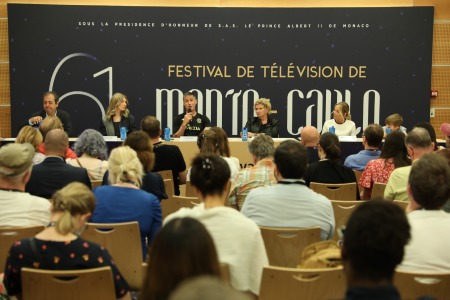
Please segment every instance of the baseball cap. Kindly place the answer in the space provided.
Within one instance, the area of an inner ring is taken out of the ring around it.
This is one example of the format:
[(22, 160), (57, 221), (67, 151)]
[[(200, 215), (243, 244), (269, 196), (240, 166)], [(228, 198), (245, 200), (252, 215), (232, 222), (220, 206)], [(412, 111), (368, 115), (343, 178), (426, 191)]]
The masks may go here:
[(35, 154), (35, 149), (31, 144), (27, 143), (21, 144), (15, 143), (11, 143), (5, 145), (0, 148), (0, 175), (7, 176), (16, 176), (24, 172), (31, 166), (33, 158)]
[(440, 128), (441, 133), (446, 136), (449, 136), (450, 138), (450, 124), (448, 123), (443, 123)]

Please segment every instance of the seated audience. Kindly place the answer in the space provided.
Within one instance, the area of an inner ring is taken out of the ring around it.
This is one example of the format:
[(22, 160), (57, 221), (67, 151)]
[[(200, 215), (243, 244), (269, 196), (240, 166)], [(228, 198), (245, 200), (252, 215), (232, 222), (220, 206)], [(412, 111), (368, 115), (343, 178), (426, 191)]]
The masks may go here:
[(320, 135), (317, 129), (313, 126), (306, 126), (302, 129), (301, 134), (301, 143), (305, 146), (308, 153), (308, 163), (310, 164), (319, 161), (319, 159), (317, 147), (318, 143), (319, 143)]
[(274, 138), (278, 138), (279, 134), (279, 122), (277, 119), (270, 117), (271, 110), (271, 106), (270, 99), (260, 98), (254, 102), (254, 109), (257, 117), (249, 117), (246, 123), (245, 127), (248, 131), (248, 137), (252, 137), (260, 133), (268, 135)]
[[(46, 226), (50, 219), (50, 202), (46, 199), (39, 197), (33, 196), (25, 192), (25, 186), (30, 177), (32, 166), (32, 162), (35, 152), (31, 144), (26, 143), (22, 144), (6, 144), (0, 148), (0, 201), (1, 205), (0, 214), (0, 227), (23, 227), (43, 225)], [(36, 131), (33, 127), (32, 130)]]
[(101, 180), (108, 167), (108, 148), (102, 135), (97, 131), (93, 129), (87, 129), (81, 133), (74, 145), (74, 150), (78, 158), (70, 158), (65, 161), (75, 167), (81, 167), (87, 169), (90, 180)]
[[(68, 148), (69, 143), (67, 135), (62, 129), (53, 129), (46, 135), (44, 145), (47, 156), (43, 162), (33, 166), (30, 179), (26, 186), (26, 191), (33, 195), (45, 198), (50, 199), (53, 193), (70, 183), (75, 181), (83, 183), (91, 189), (91, 183), (86, 169), (74, 167), (66, 163), (64, 159), (65, 154)], [(45, 122), (51, 117), (48, 117), (43, 121)]]
[(410, 198), (408, 218), (411, 228), (411, 242), (406, 246), (404, 259), (399, 267), (399, 270), (410, 272), (450, 273), (450, 241), (447, 237), (450, 227), (450, 214), (441, 210), (444, 205), (450, 198), (450, 167), (447, 160), (440, 155), (432, 153), (425, 155), (413, 165), (409, 176), (408, 191)]
[(213, 240), (203, 224), (196, 220), (191, 218), (174, 218), (163, 227), (157, 235), (150, 251), (148, 265), (143, 284), (143, 290), (140, 299), (145, 300), (167, 300), (170, 294), (183, 280), (203, 275), (208, 275), (220, 278), (220, 270), (217, 252)]
[(161, 225), (161, 207), (158, 198), (154, 195), (140, 189), (142, 184), (143, 168), (141, 163), (135, 151), (128, 146), (121, 146), (112, 150), (108, 161), (109, 179), (111, 186), (102, 186), (98, 187), (93, 191), (97, 200), (97, 205), (91, 219), (95, 223), (116, 223), (136, 221), (139, 223), (141, 238), (143, 259), (145, 259), (147, 252), (147, 239), (150, 245)]
[(350, 155), (345, 159), (344, 165), (352, 169), (352, 170), (363, 171), (369, 161), (376, 159), (380, 156), (381, 150), (380, 152), (379, 148), (382, 142), (384, 133), (382, 127), (377, 124), (370, 124), (364, 131), (362, 139), (363, 139), (362, 143), (364, 148), (365, 149), (356, 154)]
[(214, 131), (217, 135), (219, 139), (219, 152), (218, 154), (226, 160), (227, 160), (231, 159), (234, 163), (239, 171), (241, 169), (239, 159), (235, 157), (231, 156), (230, 148), (229, 144), (228, 137), (225, 131), (220, 127), (212, 126), (214, 127), (205, 128), (205, 130), (210, 130)]
[[(430, 136), (433, 146), (434, 151), (440, 150), (441, 148), (440, 149), (437, 143), (436, 134), (436, 133), (433, 127), (430, 123), (426, 122), (419, 122), (414, 125), (414, 128), (419, 127), (419, 128), (423, 128), (427, 130)], [(443, 147), (442, 148), (443, 150)]]
[[(323, 126), (322, 130), (322, 134), (329, 132), (336, 134), (338, 136), (356, 136), (356, 128), (355, 123), (351, 120), (350, 109), (349, 105), (345, 102), (340, 102), (335, 105), (333, 113), (333, 119), (326, 121)], [(334, 129), (334, 133), (333, 131), (332, 127)]]
[(178, 146), (162, 142), (160, 138), (162, 131), (160, 121), (153, 116), (148, 116), (141, 120), (141, 130), (150, 136), (153, 147), (153, 151), (155, 155), (155, 163), (152, 172), (155, 172), (167, 170), (172, 170), (174, 190), (175, 195), (180, 195), (180, 191), (179, 184), (186, 184), (186, 165), (182, 154)]
[(406, 132), (407, 130), (405, 127), (401, 126), (403, 122), (403, 120), (402, 116), (397, 113), (390, 115), (385, 119), (385, 122), (386, 126), (383, 126), (383, 128), (385, 135), (389, 134), (390, 132), (397, 131), (403, 132), (406, 136)]
[[(39, 128), (40, 131), (44, 140), (44, 142), (47, 134), (47, 133), (54, 129), (59, 129), (64, 130), (61, 120), (57, 117), (56, 116), (50, 117), (52, 116), (47, 116), (42, 122)], [(68, 147), (70, 146), (67, 146), (65, 153), (65, 159), (70, 158), (75, 158), (77, 157), (73, 150)], [(43, 142), (39, 146), (38, 151), (44, 155), (48, 155), (46, 152)]]
[(269, 136), (265, 135), (260, 135), (253, 138), (251, 142), (248, 143), (248, 148), (251, 155), (252, 155), (254, 166), (252, 167), (241, 170), (232, 182), (230, 193), (228, 199), (230, 206), (240, 210), (249, 192), (254, 188), (276, 184), (276, 179), (274, 175), (275, 166), (273, 162), (273, 155), (275, 151), (273, 139)]
[[(356, 177), (352, 169), (342, 165), (340, 162), (341, 153), (339, 139), (334, 133), (326, 132), (321, 135), (318, 147), (319, 161), (308, 166), (304, 178), (307, 185), (309, 186), (311, 182), (326, 183), (330, 183), (335, 184), (356, 182)], [(359, 199), (359, 194), (356, 189), (356, 198)]]
[(445, 136), (446, 146), (446, 148), (450, 148), (450, 124), (448, 123), (443, 123), (440, 128), (441, 133)]
[[(425, 154), (433, 152), (434, 146), (427, 130), (418, 127), (412, 129), (407, 135), (405, 141), (409, 156), (413, 164)], [(396, 168), (389, 177), (384, 194), (384, 198), (391, 200), (409, 201), (409, 197), (407, 191), (408, 178), (411, 170), (411, 166), (406, 166), (404, 167)]]
[(235, 209), (224, 206), (228, 196), (230, 172), (229, 166), (223, 158), (214, 154), (200, 154), (192, 161), (191, 176), (191, 183), (196, 191), (201, 204), (192, 208), (183, 208), (167, 217), (163, 222), (167, 223), (175, 218), (186, 217), (192, 217), (203, 223), (213, 238), (219, 257), (219, 261), (229, 265), (231, 285), (236, 289), (258, 295), (263, 267), (269, 264), (263, 240), (258, 226)]
[(29, 125), (26, 125), (20, 130), (18, 135), (16, 138), (15, 143), (19, 143), (21, 144), (25, 143), (29, 143), (34, 147), (35, 151), (35, 153), (33, 159), (33, 164), (38, 164), (42, 162), (45, 158), (46, 156), (43, 154), (39, 152), (39, 147), (43, 142), (43, 138), (41, 132), (35, 128)]
[(4, 283), (10, 295), (20, 296), (22, 290), (21, 271), (22, 267), (53, 270), (66, 270), (87, 269), (108, 266), (112, 269), (117, 299), (131, 299), (128, 289), (128, 285), (114, 263), (112, 258), (106, 249), (79, 237), (95, 207), (95, 198), (89, 188), (80, 183), (72, 183), (55, 193), (52, 199), (51, 221), (48, 227), (31, 239), (27, 238), (17, 242), (11, 247), (5, 269)]
[(396, 266), (402, 261), (404, 254), (404, 249), (410, 238), (410, 228), (405, 214), (400, 207), (388, 201), (376, 200), (361, 204), (353, 213), (347, 223), (344, 233), (344, 238), (341, 252), (344, 269), (347, 279), (347, 285), (346, 300), (365, 299), (379, 299), (400, 300), (399, 291), (392, 285)]
[(259, 226), (272, 227), (303, 228), (307, 228), (317, 226), (321, 226), (321, 240), (331, 239), (333, 235), (335, 226), (335, 222), (333, 210), (331, 203), (326, 197), (315, 192), (308, 188), (303, 178), (308, 162), (308, 155), (304, 146), (299, 142), (292, 140), (288, 140), (281, 143), (275, 151), (274, 157), (275, 169), (274, 173), (278, 181), (277, 185), (258, 188), (251, 190), (248, 195), (241, 211), (244, 215), (256, 222)]
[(411, 165), (411, 161), (408, 156), (407, 149), (405, 145), (405, 134), (399, 131), (390, 132), (386, 137), (385, 142), (379, 159), (372, 160), (368, 162), (367, 166), (363, 172), (359, 181), (359, 185), (363, 186), (363, 190), (361, 193), (361, 199), (366, 200), (370, 199), (374, 183), (387, 183), (392, 172), (397, 168)]

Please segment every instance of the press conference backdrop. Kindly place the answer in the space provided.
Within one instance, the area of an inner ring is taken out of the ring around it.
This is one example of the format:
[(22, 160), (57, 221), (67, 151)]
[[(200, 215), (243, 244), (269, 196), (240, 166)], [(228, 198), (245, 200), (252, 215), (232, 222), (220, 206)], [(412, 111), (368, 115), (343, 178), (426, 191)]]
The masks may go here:
[(371, 122), (384, 124), (384, 119), (393, 112), (404, 116), (404, 126), (410, 128), (418, 121), (429, 120), (433, 23), (433, 7), (361, 8), (200, 8), (81, 6), (8, 4), (8, 20), (10, 45), (11, 101), (12, 133), (16, 135), (20, 124), (34, 112), (42, 109), (42, 91), (53, 90), (61, 95), (59, 108), (71, 113), (75, 137), (86, 128), (98, 128), (113, 92), (122, 92), (128, 96), (131, 113), (139, 120), (146, 115), (155, 115), (162, 121), (162, 125), (171, 127), (175, 115), (183, 112), (182, 93), (190, 90), (198, 95), (198, 111), (208, 116), (213, 124), (224, 128), (230, 136), (237, 136), (248, 118), (253, 115), (253, 102), (260, 97), (270, 98), (275, 117), (281, 121), (281, 137), (297, 136), (304, 125), (312, 125), (321, 130), (323, 122), (330, 119), (335, 102), (345, 101), (350, 104), (352, 117), (360, 131)]

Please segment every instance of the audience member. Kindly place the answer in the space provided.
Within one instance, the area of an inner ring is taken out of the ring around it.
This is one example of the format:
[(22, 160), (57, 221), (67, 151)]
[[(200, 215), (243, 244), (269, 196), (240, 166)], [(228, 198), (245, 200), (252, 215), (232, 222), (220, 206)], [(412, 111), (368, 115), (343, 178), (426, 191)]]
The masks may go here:
[[(339, 136), (356, 136), (356, 128), (355, 123), (351, 120), (350, 109), (349, 105), (345, 102), (340, 102), (335, 105), (333, 113), (333, 119), (326, 121), (323, 126), (322, 130), (322, 134), (327, 132), (331, 132)], [(334, 132), (329, 129), (334, 128)]]
[(29, 125), (26, 125), (20, 130), (18, 135), (16, 138), (15, 143), (19, 143), (21, 144), (25, 143), (29, 143), (34, 147), (35, 151), (35, 153), (33, 159), (33, 164), (37, 164), (42, 162), (45, 158), (46, 156), (43, 154), (39, 152), (39, 146), (43, 143), (43, 139), (42, 135), (39, 130)]
[[(412, 129), (407, 135), (405, 141), (409, 156), (411, 159), (413, 164), (425, 154), (433, 152), (434, 146), (427, 130), (418, 127)], [(405, 166), (394, 170), (391, 174), (387, 183), (386, 188), (384, 193), (384, 197), (389, 200), (394, 200), (409, 201), (409, 197), (407, 191), (408, 178), (411, 170), (411, 166)]]
[(386, 136), (385, 142), (379, 159), (376, 159), (368, 162), (367, 166), (363, 172), (359, 181), (359, 185), (363, 186), (363, 190), (361, 193), (361, 199), (366, 200), (370, 199), (374, 183), (381, 183), (385, 184), (387, 183), (392, 172), (397, 168), (411, 165), (411, 160), (409, 159), (407, 149), (405, 145), (405, 134), (399, 131), (393, 131)]
[(370, 124), (364, 131), (362, 139), (364, 150), (361, 150), (358, 154), (349, 155), (345, 160), (344, 165), (352, 169), (352, 170), (363, 171), (368, 163), (370, 161), (378, 158), (381, 152), (379, 148), (382, 142), (384, 134), (383, 130), (381, 126), (377, 124)]
[(234, 163), (237, 169), (240, 170), (241, 168), (240, 164), (239, 159), (231, 155), (228, 137), (224, 129), (220, 127), (212, 126), (214, 127), (205, 128), (205, 130), (210, 130), (214, 131), (217, 135), (219, 140), (219, 149), (218, 147), (219, 152), (217, 154), (224, 158), (225, 158), (225, 160), (231, 159)]
[(148, 267), (145, 276), (142, 293), (140, 299), (145, 300), (161, 300), (168, 299), (170, 294), (183, 280), (194, 277), (204, 275), (209, 275), (217, 278), (220, 277), (220, 270), (217, 252), (213, 240), (203, 224), (196, 220), (191, 218), (175, 218), (164, 226), (160, 231), (156, 237), (149, 253)]
[(109, 179), (111, 186), (102, 186), (98, 187), (93, 191), (97, 200), (97, 205), (91, 219), (95, 223), (115, 223), (137, 221), (140, 229), (143, 259), (145, 259), (147, 251), (147, 239), (150, 245), (161, 225), (161, 207), (158, 198), (154, 195), (139, 189), (142, 183), (143, 167), (135, 151), (128, 146), (121, 146), (112, 150), (108, 161)]
[(235, 209), (224, 206), (228, 196), (230, 181), (230, 173), (229, 166), (223, 158), (214, 154), (200, 154), (192, 161), (191, 176), (191, 184), (196, 189), (198, 198), (201, 200), (201, 204), (192, 208), (183, 208), (167, 217), (164, 221), (166, 223), (175, 218), (184, 217), (192, 217), (203, 223), (213, 238), (219, 257), (219, 261), (229, 265), (231, 281), (231, 285), (236, 289), (258, 295), (263, 267), (269, 264), (263, 240), (258, 226)]
[(255, 117), (250, 117), (247, 121), (245, 126), (248, 130), (248, 137), (252, 137), (257, 134), (261, 133), (270, 136), (274, 138), (278, 138), (279, 134), (279, 122), (277, 119), (270, 117), (271, 111), (271, 106), (270, 99), (260, 98), (254, 102)]
[(70, 158), (65, 161), (75, 167), (81, 167), (87, 169), (90, 180), (102, 180), (105, 173), (108, 167), (108, 148), (102, 135), (97, 131), (93, 129), (87, 129), (81, 133), (74, 145), (74, 150), (78, 158)]
[(448, 123), (443, 123), (440, 128), (441, 133), (445, 136), (446, 146), (446, 148), (450, 148), (450, 124)]
[(179, 184), (186, 184), (186, 164), (183, 156), (178, 146), (174, 145), (170, 145), (161, 141), (160, 137), (162, 133), (160, 122), (155, 116), (148, 116), (141, 120), (141, 130), (149, 136), (153, 145), (153, 151), (155, 155), (155, 164), (152, 170), (154, 172), (168, 170), (172, 170), (174, 189), (175, 195), (180, 195), (180, 191)]
[(401, 300), (399, 293), (393, 285), (393, 278), (396, 266), (402, 261), (404, 254), (404, 248), (410, 238), (410, 228), (405, 214), (400, 207), (388, 201), (376, 200), (361, 204), (350, 217), (344, 232), (344, 240), (342, 248), (342, 259), (347, 279), (347, 285), (346, 300), (365, 299), (380, 299)]
[(151, 172), (154, 166), (155, 156), (153, 152), (153, 147), (151, 143), (150, 137), (145, 133), (141, 131), (135, 131), (130, 134), (127, 138), (124, 143), (125, 146), (129, 146), (131, 149), (135, 150), (140, 161), (143, 166), (144, 175), (143, 176), (141, 189), (156, 196), (160, 201), (163, 199), (167, 199), (168, 197), (166, 193), (163, 179), (160, 174), (155, 173)]
[[(444, 149), (442, 149), (436, 152), (435, 153), (445, 158), (450, 166), (450, 149), (448, 148)], [(444, 205), (442, 209), (443, 210), (448, 213), (450, 213), (450, 198)]]
[(208, 117), (201, 114), (196, 111), (197, 99), (195, 95), (190, 92), (186, 92), (183, 96), (184, 107), (186, 112), (178, 115), (175, 117), (173, 131), (174, 132), (173, 136), (177, 137), (186, 136), (197, 136), (207, 127), (211, 125), (211, 123)]
[[(25, 192), (25, 186), (31, 176), (32, 162), (35, 152), (32, 145), (25, 143), (23, 144), (9, 144), (5, 145), (0, 148), (0, 201), (1, 205), (0, 216), (0, 227), (22, 227), (42, 225), (47, 225), (50, 219), (50, 202), (46, 199), (30, 195), (31, 194)], [(36, 131), (33, 127), (32, 130)]]
[(390, 132), (397, 131), (403, 132), (406, 136), (406, 132), (407, 130), (405, 127), (401, 126), (403, 124), (403, 120), (402, 116), (397, 113), (390, 115), (385, 119), (385, 122), (386, 126), (383, 126), (383, 128), (385, 135), (389, 134)]
[(232, 182), (230, 193), (228, 199), (230, 206), (239, 210), (241, 209), (248, 194), (254, 188), (272, 185), (276, 184), (276, 179), (274, 175), (275, 166), (273, 162), (273, 155), (275, 151), (273, 139), (267, 135), (260, 135), (255, 137), (254, 137), (252, 141), (248, 143), (248, 148), (253, 160), (254, 166), (252, 167), (241, 170)]
[(9, 294), (20, 296), (22, 290), (21, 269), (25, 267), (38, 269), (61, 270), (87, 269), (108, 266), (112, 269), (117, 299), (131, 299), (128, 289), (128, 285), (115, 264), (112, 258), (106, 249), (79, 237), (95, 207), (95, 198), (89, 188), (82, 184), (74, 182), (55, 193), (52, 199), (51, 221), (48, 227), (31, 239), (27, 238), (15, 243), (11, 248), (6, 264), (4, 282)]
[(130, 114), (128, 107), (129, 102), (127, 96), (121, 93), (115, 93), (111, 98), (109, 105), (105, 114), (101, 122), (99, 130), (102, 135), (107, 136), (114, 136), (121, 137), (121, 128), (124, 127), (126, 128), (127, 135), (134, 131), (136, 131), (135, 120), (134, 116)]
[(302, 129), (301, 134), (301, 143), (305, 146), (308, 153), (308, 163), (311, 164), (315, 162), (319, 161), (318, 151), (317, 146), (319, 142), (320, 136), (320, 135), (317, 129), (313, 126), (306, 126)]
[(331, 203), (326, 197), (315, 192), (308, 188), (303, 179), (308, 162), (308, 155), (304, 146), (299, 142), (292, 140), (288, 140), (281, 143), (275, 151), (274, 157), (275, 169), (274, 173), (278, 181), (277, 185), (253, 189), (248, 195), (241, 211), (244, 215), (256, 222), (259, 226), (272, 227), (303, 228), (307, 228), (317, 226), (321, 226), (321, 240), (331, 239), (333, 235), (335, 226), (335, 222), (333, 210)]
[(419, 122), (414, 125), (414, 128), (419, 127), (419, 128), (423, 128), (427, 130), (430, 136), (433, 146), (434, 151), (440, 150), (439, 146), (438, 146), (436, 137), (436, 133), (433, 127), (430, 123), (426, 122)]
[[(63, 126), (61, 121), (58, 117), (54, 116), (53, 117), (49, 116), (43, 121), (42, 122), (39, 128), (40, 131), (45, 142), (45, 138), (47, 134), (47, 133), (54, 129), (59, 129), (63, 130)], [(67, 146), (65, 153), (65, 158), (75, 158), (77, 157), (75, 153), (68, 147)], [(46, 155), (45, 148), (43, 143), (40, 143), (38, 151), (43, 154)]]
[(65, 163), (64, 158), (69, 143), (67, 135), (62, 129), (52, 129), (46, 136), (44, 145), (47, 156), (45, 160), (41, 163), (33, 166), (33, 167), (30, 179), (26, 186), (26, 191), (33, 195), (49, 199), (53, 194), (55, 192), (70, 183), (75, 181), (83, 183), (91, 189), (91, 183), (86, 169), (74, 167)]
[[(311, 182), (326, 183), (331, 183), (335, 184), (356, 182), (356, 177), (352, 169), (349, 168), (340, 164), (340, 159), (341, 153), (339, 139), (334, 133), (326, 132), (321, 135), (318, 147), (319, 161), (308, 166), (304, 178), (307, 185), (309, 186)], [(359, 194), (356, 190), (356, 198), (359, 199)]]
[(71, 135), (72, 131), (71, 117), (68, 113), (62, 110), (57, 110), (59, 103), (59, 98), (57, 94), (52, 91), (48, 91), (43, 94), (43, 110), (36, 112), (32, 114), (30, 119), (21, 126), (29, 125), (37, 127), (41, 126), (41, 122), (47, 117), (52, 116), (57, 116), (61, 120), (64, 130), (69, 137)]
[[(222, 157), (226, 161), (229, 166), (230, 170), (230, 180), (233, 180), (237, 175), (239, 171), (240, 167), (236, 161), (230, 157), (222, 156), (220, 151), (221, 143), (225, 143), (220, 139), (218, 132), (214, 130), (207, 129), (202, 132), (198, 137), (197, 144), (200, 150), (200, 154), (206, 154), (210, 153), (212, 154), (216, 154)], [(191, 169), (188, 169), (187, 180), (190, 180), (190, 175)], [(224, 141), (228, 144), (228, 140)]]
[(450, 167), (447, 160), (440, 155), (432, 153), (424, 155), (412, 166), (408, 183), (408, 192), (410, 199), (408, 218), (411, 229), (411, 242), (405, 247), (405, 255), (402, 263), (399, 267), (399, 270), (410, 272), (450, 273), (450, 239), (446, 238), (450, 228), (450, 214), (441, 210), (444, 205), (450, 198)]
[(199, 276), (183, 281), (170, 296), (169, 300), (205, 300), (209, 299), (220, 300), (249, 300), (252, 298), (241, 292), (236, 291), (223, 281), (213, 276), (207, 276)]

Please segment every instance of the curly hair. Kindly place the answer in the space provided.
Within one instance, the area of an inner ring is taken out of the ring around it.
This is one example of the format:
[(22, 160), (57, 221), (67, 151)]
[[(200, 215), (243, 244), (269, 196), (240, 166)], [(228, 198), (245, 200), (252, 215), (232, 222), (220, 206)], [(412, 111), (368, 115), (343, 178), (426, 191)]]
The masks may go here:
[(85, 153), (95, 158), (102, 160), (108, 160), (108, 148), (106, 143), (102, 135), (97, 131), (93, 129), (85, 129), (80, 135), (74, 145), (74, 151), (77, 156), (80, 157)]

